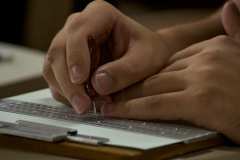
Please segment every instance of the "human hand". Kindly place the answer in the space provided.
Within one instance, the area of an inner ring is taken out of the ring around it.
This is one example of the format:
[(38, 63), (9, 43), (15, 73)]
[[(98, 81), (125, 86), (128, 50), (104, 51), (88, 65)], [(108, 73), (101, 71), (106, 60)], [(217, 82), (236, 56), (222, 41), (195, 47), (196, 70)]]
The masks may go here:
[(88, 36), (94, 38), (100, 47), (100, 63), (103, 65), (97, 69), (93, 75), (92, 82), (94, 88), (101, 97), (96, 99), (96, 104), (100, 98), (100, 100), (110, 101), (111, 100), (107, 95), (121, 90), (154, 74), (164, 66), (170, 56), (170, 55), (162, 37), (158, 34), (147, 29), (124, 15), (115, 8), (106, 2), (102, 1), (95, 1), (90, 3), (83, 12), (74, 14), (69, 17), (65, 25), (53, 40), (45, 59), (43, 73), (44, 77), (49, 84), (53, 97), (57, 100), (68, 105), (72, 105), (77, 113), (81, 114), (85, 113), (91, 108), (92, 102), (90, 98), (86, 93), (84, 89), (84, 83), (89, 77), (90, 64), (89, 49), (87, 43)]
[(104, 116), (110, 117), (129, 118), (145, 120), (161, 119), (162, 120), (181, 120), (190, 122), (196, 125), (200, 126), (223, 133), (230, 139), (239, 144), (240, 144), (240, 139), (239, 135), (240, 131), (240, 66), (240, 42), (226, 36), (219, 36), (217, 37), (189, 47), (175, 54), (170, 58), (168, 66), (158, 74), (151, 77), (113, 96), (115, 101), (111, 103), (107, 103), (102, 106), (101, 110)]
[(239, 24), (240, 18), (240, 1), (238, 0), (231, 0), (224, 5), (223, 9), (222, 18), (222, 22), (225, 29), (225, 30), (229, 36), (233, 38), (238, 38), (239, 40), (240, 34), (240, 22)]

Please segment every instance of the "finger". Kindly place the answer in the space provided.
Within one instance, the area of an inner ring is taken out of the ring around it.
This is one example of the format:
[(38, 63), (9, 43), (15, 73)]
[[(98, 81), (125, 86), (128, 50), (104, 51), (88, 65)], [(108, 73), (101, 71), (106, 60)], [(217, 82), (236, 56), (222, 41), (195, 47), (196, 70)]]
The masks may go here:
[(57, 92), (63, 96), (64, 96), (60, 86), (59, 85), (54, 75), (51, 65), (48, 60), (48, 54), (45, 58), (43, 69), (43, 76), (49, 85), (49, 87), (50, 85), (52, 89), (56, 90), (56, 92)]
[(237, 6), (233, 1), (230, 1), (226, 3), (223, 8), (222, 19), (223, 24), (225, 29), (227, 33), (230, 37), (235, 38), (237, 36), (239, 41), (239, 35), (238, 35), (240, 31), (240, 14), (239, 10)]
[(59, 85), (65, 96), (72, 105), (73, 106), (76, 113), (81, 114), (85, 113), (91, 108), (92, 104), (90, 97), (85, 93), (84, 88), (82, 85), (73, 84), (70, 79), (67, 65), (66, 60), (65, 50), (63, 44), (58, 46), (58, 47), (62, 47), (64, 48), (54, 48), (56, 47), (55, 43), (58, 40), (54, 41), (50, 47), (48, 57), (49, 55), (49, 61), (52, 67), (54, 74)]
[(72, 106), (71, 105), (67, 99), (61, 95), (58, 91), (53, 88), (55, 87), (49, 86), (51, 92), (53, 97), (56, 101), (60, 102), (68, 106)]
[(178, 71), (186, 69), (189, 65), (191, 63), (192, 59), (191, 57), (187, 58), (181, 59), (177, 61), (176, 61), (173, 63), (167, 66), (162, 70), (161, 69), (160, 73), (164, 73), (169, 72)]
[[(107, 3), (103, 1), (94, 1), (87, 6), (85, 10), (80, 13), (75, 14), (75, 16), (70, 22), (68, 26), (67, 51), (67, 62), (72, 82), (78, 84), (82, 83), (86, 81), (89, 75), (90, 69), (90, 61), (89, 50), (87, 40), (90, 37), (94, 38), (97, 42), (99, 44), (104, 40), (111, 34), (113, 29), (116, 22), (116, 17), (115, 15), (116, 11), (112, 11), (114, 7)], [(98, 11), (101, 10), (101, 13)]]
[[(106, 95), (114, 93), (134, 84), (144, 79), (157, 73), (164, 64), (167, 58), (167, 54), (165, 57), (161, 55), (162, 58), (158, 58), (160, 54), (145, 54), (154, 52), (147, 47), (142, 47), (146, 43), (140, 40), (134, 44), (134, 48), (129, 49), (129, 51), (122, 57), (112, 62), (106, 64), (98, 68), (96, 72), (94, 73), (92, 81), (93, 85), (97, 92), (101, 95)], [(158, 39), (152, 43), (160, 43)], [(162, 50), (165, 54), (164, 49)], [(151, 49), (155, 50), (154, 48)]]
[(112, 102), (112, 98), (109, 96), (99, 96), (95, 98), (94, 97), (94, 101), (96, 106), (97, 111), (99, 111), (100, 113), (101, 109), (101, 108), (103, 104)]
[[(51, 86), (59, 93), (63, 96), (65, 96), (59, 84), (58, 83), (54, 74), (54, 72), (51, 65), (53, 63), (53, 59), (54, 60), (52, 55), (56, 53), (65, 53), (66, 49), (66, 24), (57, 34), (54, 38), (49, 49), (47, 54), (45, 58), (43, 70), (43, 75), (45, 79), (49, 84)], [(69, 17), (68, 20), (69, 21), (72, 17)]]
[(185, 116), (189, 115), (191, 111), (189, 110), (188, 109), (188, 101), (186, 101), (186, 95), (182, 92), (175, 92), (173, 93), (158, 95), (131, 100), (129, 101), (124, 101), (104, 104), (101, 110), (102, 114), (105, 116), (109, 117), (128, 118), (132, 119), (151, 120), (157, 119), (166, 120), (184, 120)]
[(187, 85), (187, 81), (184, 79), (183, 74), (184, 76), (184, 71), (178, 72), (171, 72), (158, 74), (151, 77), (141, 82), (121, 91), (117, 93), (112, 96), (115, 101), (121, 101), (144, 97), (149, 96), (166, 93), (174, 92), (178, 92), (183, 90), (185, 89)]
[(169, 60), (168, 65), (169, 65), (181, 59), (182, 59), (193, 56), (194, 55), (202, 51), (203, 47), (203, 43), (202, 42), (197, 44), (196, 44), (186, 48), (187, 49), (184, 49), (174, 54)]

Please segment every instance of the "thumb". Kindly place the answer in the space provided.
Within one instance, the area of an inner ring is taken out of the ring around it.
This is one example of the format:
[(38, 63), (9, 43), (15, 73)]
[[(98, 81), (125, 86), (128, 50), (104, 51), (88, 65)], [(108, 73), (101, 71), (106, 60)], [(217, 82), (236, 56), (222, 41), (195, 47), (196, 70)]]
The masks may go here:
[(222, 15), (222, 22), (225, 29), (225, 30), (229, 36), (239, 41), (240, 41), (240, 14), (239, 10), (237, 6), (233, 1), (229, 1), (224, 5)]

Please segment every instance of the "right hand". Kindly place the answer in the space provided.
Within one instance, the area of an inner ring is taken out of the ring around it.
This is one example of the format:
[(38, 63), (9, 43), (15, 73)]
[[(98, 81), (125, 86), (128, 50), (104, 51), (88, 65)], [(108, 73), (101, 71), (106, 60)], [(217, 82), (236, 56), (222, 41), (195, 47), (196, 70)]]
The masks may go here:
[[(102, 65), (93, 73), (92, 82), (94, 88), (100, 96), (95, 100), (98, 106), (106, 102), (111, 101), (110, 94), (117, 92), (154, 74), (163, 68), (169, 57), (171, 56), (169, 52), (163, 36), (157, 33), (151, 31), (127, 17), (111, 5), (106, 2), (98, 0), (91, 3), (80, 13), (72, 14), (68, 19), (65, 25), (55, 37), (52, 42), (45, 59), (43, 73), (44, 77), (49, 84), (53, 96), (56, 100), (68, 105), (72, 104), (77, 114), (82, 114), (87, 112), (91, 108), (92, 104), (91, 98), (85, 92), (83, 84), (89, 78), (90, 62), (90, 56), (87, 41), (89, 36), (94, 38), (100, 47), (100, 54)], [(109, 57), (113, 58), (109, 63)], [(101, 48), (105, 49), (104, 53)]]

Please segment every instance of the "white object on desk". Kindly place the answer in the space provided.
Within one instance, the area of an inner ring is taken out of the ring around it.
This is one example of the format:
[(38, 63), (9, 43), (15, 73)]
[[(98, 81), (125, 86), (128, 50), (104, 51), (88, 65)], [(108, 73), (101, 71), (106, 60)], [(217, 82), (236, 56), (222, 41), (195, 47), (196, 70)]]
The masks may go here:
[(0, 50), (0, 63), (9, 62), (12, 60), (13, 60), (13, 54), (9, 52), (1, 52)]
[[(158, 137), (147, 135), (130, 132), (101, 127), (79, 123), (74, 123), (67, 121), (62, 121), (26, 115), (7, 112), (0, 111), (0, 121), (3, 121), (13, 123), (19, 120), (24, 120), (34, 122), (68, 128), (77, 129), (79, 134), (107, 138), (111, 140), (105, 144), (134, 148), (140, 149), (144, 150), (162, 146), (164, 146), (181, 142), (181, 140), (174, 139), (165, 137)], [(23, 101), (37, 103), (46, 105), (57, 106), (59, 107), (64, 105), (53, 100), (52, 96), (49, 89), (42, 90), (10, 98), (10, 99)]]
[(34, 78), (38, 77), (42, 75), (42, 68), (44, 60), (44, 53), (41, 51), (36, 50), (21, 46), (11, 44), (2, 42), (0, 42), (0, 52), (4, 53), (8, 53), (12, 54), (12, 60), (5, 63), (4, 62), (0, 63), (0, 87), (9, 85)]
[[(106, 144), (118, 146), (128, 147), (146, 150), (147, 149), (169, 145), (181, 142), (188, 143), (210, 138), (216, 136), (216, 132), (198, 128), (197, 127), (175, 124), (156, 122), (146, 122), (123, 119), (113, 119), (104, 117), (99, 113), (98, 119), (94, 116), (92, 111), (90, 111), (85, 115), (80, 116), (75, 113), (73, 109), (57, 102), (51, 97), (50, 89), (46, 89), (26, 94), (1, 101), (0, 110), (1, 118), (0, 116), (0, 121), (13, 123), (20, 120), (68, 128), (77, 129), (79, 134), (104, 138), (108, 138), (110, 141), (106, 142)], [(31, 102), (33, 103), (26, 103)]]

